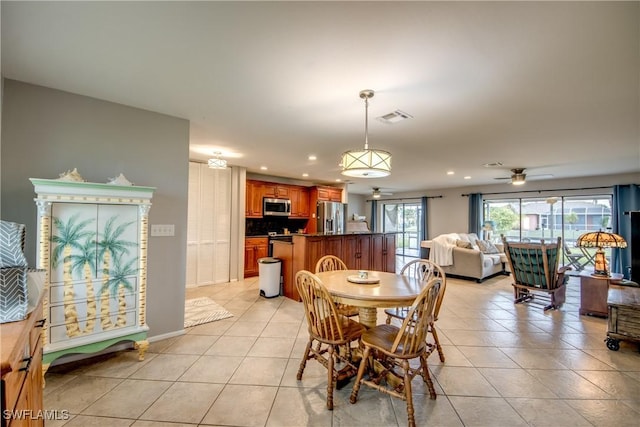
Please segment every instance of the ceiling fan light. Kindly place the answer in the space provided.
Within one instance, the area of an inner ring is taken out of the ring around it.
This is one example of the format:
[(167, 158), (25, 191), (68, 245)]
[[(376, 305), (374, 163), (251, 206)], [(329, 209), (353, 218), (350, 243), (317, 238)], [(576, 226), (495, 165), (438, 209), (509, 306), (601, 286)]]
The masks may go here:
[(514, 174), (512, 177), (512, 185), (524, 185), (525, 183), (525, 179), (526, 175), (522, 174)]

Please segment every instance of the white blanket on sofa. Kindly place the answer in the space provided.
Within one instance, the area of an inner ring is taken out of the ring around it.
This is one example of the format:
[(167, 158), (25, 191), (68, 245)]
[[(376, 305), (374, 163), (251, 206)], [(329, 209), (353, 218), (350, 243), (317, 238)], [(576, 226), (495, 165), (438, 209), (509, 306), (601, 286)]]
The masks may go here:
[(432, 240), (432, 246), (429, 255), (429, 259), (440, 266), (448, 266), (453, 264), (453, 248), (456, 247), (456, 241), (460, 236), (456, 233), (451, 233), (449, 234), (443, 234), (436, 237)]

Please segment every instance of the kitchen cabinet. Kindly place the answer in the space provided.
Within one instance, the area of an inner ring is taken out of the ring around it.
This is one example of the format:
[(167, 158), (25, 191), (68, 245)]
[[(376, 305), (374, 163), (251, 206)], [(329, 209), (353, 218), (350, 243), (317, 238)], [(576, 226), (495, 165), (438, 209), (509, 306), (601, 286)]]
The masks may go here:
[(349, 269), (366, 270), (371, 269), (371, 249), (372, 236), (369, 234), (357, 234), (345, 236), (343, 242), (343, 260)]
[(263, 218), (263, 203), (264, 183), (260, 181), (247, 180), (246, 189), (245, 217), (250, 218)]
[(148, 215), (154, 188), (148, 187), (31, 178), (36, 193), (38, 250), (37, 267), (46, 270), (43, 311), (48, 322), (43, 331), (43, 371), (45, 372), (52, 361), (66, 354), (81, 353), (96, 353), (122, 341), (133, 341), (142, 361), (148, 346), (146, 316), (148, 227)]
[(389, 234), (376, 234), (372, 235), (371, 269), (379, 271), (395, 272), (395, 262), (396, 234)]
[(342, 202), (342, 189), (333, 187), (321, 187), (316, 187), (317, 191), (317, 201), (325, 201)]
[(263, 197), (273, 198), (290, 199), (290, 186), (283, 184), (264, 182), (263, 185)]
[[(292, 235), (293, 248), (292, 271), (293, 277), (299, 270), (306, 270), (314, 272), (316, 263), (323, 255), (334, 255), (340, 257), (346, 264), (349, 269), (359, 269), (395, 272), (395, 240), (396, 234), (392, 233), (387, 234), (375, 233), (364, 233), (360, 234), (328, 235)], [(300, 301), (294, 286), (290, 287), (288, 293), (285, 285), (284, 296)]]
[(309, 218), (309, 190), (304, 187), (292, 186), (290, 189), (291, 211), (290, 218)]
[(258, 259), (268, 256), (268, 238), (264, 237), (245, 237), (244, 277), (250, 277), (258, 275), (259, 271), (258, 263)]
[(344, 240), (343, 236), (328, 236), (324, 238), (323, 247), (323, 252), (322, 256), (327, 255), (333, 255), (338, 257), (342, 259), (343, 255), (343, 246)]
[[(43, 307), (44, 293), (42, 293), (35, 309), (22, 321), (5, 323), (0, 326), (0, 367), (2, 392), (0, 397), (1, 415), (1, 427), (32, 427), (44, 425), (42, 355), (43, 342), (41, 337), (44, 324)], [(17, 414), (13, 418), (5, 414)], [(15, 418), (20, 415), (27, 418), (21, 419)]]

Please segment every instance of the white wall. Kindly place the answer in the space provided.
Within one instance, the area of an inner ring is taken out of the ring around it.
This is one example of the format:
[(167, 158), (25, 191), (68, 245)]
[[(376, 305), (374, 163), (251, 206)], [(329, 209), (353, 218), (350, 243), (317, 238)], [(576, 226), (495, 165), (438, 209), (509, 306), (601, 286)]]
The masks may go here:
[(26, 252), (30, 265), (35, 265), (36, 249), (36, 207), (33, 199), (35, 195), (29, 178), (57, 178), (60, 173), (76, 167), (87, 182), (103, 182), (122, 173), (136, 185), (156, 187), (149, 216), (149, 224), (175, 224), (175, 237), (149, 237), (147, 320), (150, 327), (150, 337), (183, 330), (184, 308), (187, 210), (189, 123), (185, 120), (87, 97), (11, 80), (5, 80), (2, 108), (1, 185), (1, 215), (2, 219), (26, 224), (27, 236)]

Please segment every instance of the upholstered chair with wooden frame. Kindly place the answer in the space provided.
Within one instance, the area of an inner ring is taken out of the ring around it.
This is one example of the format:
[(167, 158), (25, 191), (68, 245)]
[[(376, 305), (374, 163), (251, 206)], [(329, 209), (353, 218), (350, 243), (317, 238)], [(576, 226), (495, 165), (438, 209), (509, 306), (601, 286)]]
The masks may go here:
[(514, 293), (514, 303), (531, 302), (536, 303), (536, 300), (540, 300), (544, 311), (561, 307), (565, 301), (566, 291), (566, 281), (569, 277), (564, 275), (567, 270), (571, 270), (570, 265), (558, 268), (559, 260), (563, 249), (560, 236), (555, 243), (548, 244), (543, 240), (539, 243), (508, 242), (504, 236), (502, 236), (505, 251), (512, 273)]
[[(327, 271), (344, 270), (348, 270), (347, 266), (339, 257), (332, 255), (326, 255), (319, 259), (315, 267), (315, 273), (323, 272)], [(340, 303), (336, 303), (339, 313), (345, 316), (350, 317), (358, 316), (358, 308), (354, 306)]]
[(327, 406), (328, 410), (333, 410), (333, 389), (335, 388), (339, 372), (336, 368), (338, 362), (343, 362), (346, 366), (342, 369), (348, 369), (354, 372), (358, 369), (352, 362), (351, 342), (358, 342), (361, 336), (366, 329), (363, 325), (357, 322), (339, 314), (335, 304), (328, 291), (319, 278), (309, 271), (302, 270), (297, 273), (295, 278), (297, 290), (303, 302), (308, 329), (309, 337), (297, 374), (297, 380), (301, 380), (308, 360), (315, 359), (327, 369)]
[[(363, 384), (390, 395), (405, 400), (407, 407), (408, 425), (412, 427), (416, 425), (414, 411), (411, 382), (416, 375), (420, 374), (427, 385), (431, 399), (436, 399), (436, 393), (429, 372), (427, 362), (428, 354), (428, 346), (425, 339), (427, 334), (428, 326), (433, 320), (437, 298), (442, 289), (443, 279), (436, 276), (426, 283), (424, 287), (408, 311), (401, 326), (383, 324), (370, 329), (362, 334), (361, 341), (364, 348), (362, 359), (350, 398), (350, 403), (356, 403), (360, 386)], [(371, 368), (367, 369), (371, 364), (371, 357), (375, 353), (385, 369), (380, 372), (376, 372)], [(388, 385), (396, 382), (386, 379), (388, 375), (393, 375), (402, 382), (398, 385)], [(412, 367), (410, 363), (414, 359), (419, 359), (418, 367)], [(366, 380), (364, 373), (370, 371)]]
[[(424, 259), (417, 259), (411, 261), (403, 266), (400, 273), (417, 279), (427, 284), (432, 278), (437, 277), (442, 278), (441, 290), (438, 295), (432, 321), (429, 325), (429, 332), (433, 337), (434, 343), (428, 343), (429, 347), (428, 351), (429, 355), (436, 349), (438, 353), (440, 361), (444, 364), (445, 358), (443, 350), (438, 338), (437, 331), (435, 327), (446, 289), (446, 275), (441, 267), (430, 260)], [(386, 324), (390, 324), (393, 318), (397, 318), (402, 320), (406, 317), (409, 307), (397, 307), (385, 309), (386, 319)]]

